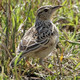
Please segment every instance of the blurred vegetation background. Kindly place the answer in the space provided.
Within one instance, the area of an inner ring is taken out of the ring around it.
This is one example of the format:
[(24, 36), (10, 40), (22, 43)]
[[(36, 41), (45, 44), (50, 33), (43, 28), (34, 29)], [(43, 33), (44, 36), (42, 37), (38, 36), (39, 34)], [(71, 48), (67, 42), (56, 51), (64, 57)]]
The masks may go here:
[[(80, 80), (80, 0), (0, 0), (0, 80), (29, 80), (29, 78), (31, 78), (30, 80)], [(32, 26), (33, 26), (35, 22), (36, 10), (40, 7), (45, 5), (51, 5), (55, 6), (58, 5), (62, 5), (63, 7), (57, 11), (56, 10), (56, 14), (53, 17), (53, 23), (56, 24), (56, 25), (59, 30), (59, 47), (61, 48), (56, 51), (58, 52), (50, 55), (49, 56), (49, 57), (44, 60), (46, 60), (45, 65), (47, 67), (51, 69), (54, 73), (54, 75), (51, 75), (43, 69), (40, 65), (36, 64), (39, 61), (32, 59), (30, 59), (30, 63), (37, 67), (39, 69), (34, 70), (29, 68), (26, 63), (24, 59), (22, 61), (19, 66), (16, 67), (16, 69), (10, 69), (9, 64), (10, 62), (16, 54), (16, 49), (20, 40), (23, 36), (26, 30)], [(31, 77), (34, 77), (34, 79), (32, 78)], [(31, 75), (32, 74), (34, 75)]]

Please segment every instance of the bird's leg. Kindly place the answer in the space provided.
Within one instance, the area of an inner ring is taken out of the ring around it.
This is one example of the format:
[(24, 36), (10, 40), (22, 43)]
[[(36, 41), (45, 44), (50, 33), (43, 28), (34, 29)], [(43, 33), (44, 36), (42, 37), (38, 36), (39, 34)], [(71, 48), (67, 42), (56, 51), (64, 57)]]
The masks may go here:
[(28, 61), (29, 59), (27, 56), (26, 61), (30, 68), (31, 67), (32, 69), (33, 65)]
[(26, 60), (27, 63), (31, 68), (32, 66), (28, 60)]
[(53, 74), (53, 73), (50, 69), (46, 68), (44, 64), (43, 63), (43, 59), (41, 57), (39, 61), (40, 65), (43, 65), (41, 66), (45, 68), (44, 69), (50, 73), (52, 76)]
[(28, 64), (30, 68), (34, 68), (35, 66), (31, 64), (28, 60), (29, 60), (28, 56), (26, 59), (26, 63)]
[(30, 63), (27, 59), (26, 62), (27, 62), (30, 74), (34, 74), (34, 72), (38, 72), (37, 66), (36, 68), (35, 65), (30, 64)]

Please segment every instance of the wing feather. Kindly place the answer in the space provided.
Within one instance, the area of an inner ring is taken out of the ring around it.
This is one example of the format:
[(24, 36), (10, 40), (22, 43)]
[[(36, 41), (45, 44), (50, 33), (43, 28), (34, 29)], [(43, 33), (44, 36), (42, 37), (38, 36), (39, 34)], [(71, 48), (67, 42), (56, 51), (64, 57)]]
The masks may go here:
[[(47, 44), (49, 42), (49, 38), (44, 38), (44, 39), (41, 39), (42, 38), (44, 37), (44, 35), (42, 35), (42, 33), (41, 34), (39, 34), (39, 36), (38, 35), (36, 28), (35, 27), (31, 27), (25, 34), (23, 37), (18, 47), (18, 51), (17, 51), (18, 53), (23, 52), (25, 54), (38, 48), (41, 47), (43, 45)], [(43, 33), (44, 34), (44, 33)], [(40, 36), (40, 37), (39, 37)], [(40, 39), (39, 39), (40, 38)]]

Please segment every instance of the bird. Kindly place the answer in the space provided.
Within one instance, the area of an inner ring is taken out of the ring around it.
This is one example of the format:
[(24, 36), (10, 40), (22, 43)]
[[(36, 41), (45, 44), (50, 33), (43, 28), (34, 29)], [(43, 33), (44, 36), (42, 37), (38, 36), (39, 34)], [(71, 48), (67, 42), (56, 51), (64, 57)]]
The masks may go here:
[(53, 16), (55, 11), (63, 6), (57, 5), (59, 6), (45, 5), (47, 6), (42, 6), (37, 10), (36, 17), (35, 21), (34, 26), (33, 26), (26, 31), (24, 35), (20, 41), (19, 45), (18, 46), (16, 54), (17, 52), (17, 54), (12, 60), (10, 63), (11, 68), (13, 66), (15, 61), (18, 56), (19, 56), (17, 63), (18, 64), (21, 60), (22, 59), (25, 57), (26, 57), (26, 60), (30, 58), (30, 57), (35, 58), (39, 58), (39, 62), (41, 65), (45, 65), (43, 63), (44, 58), (48, 56), (56, 47), (59, 41), (59, 32), (56, 26), (52, 21)]

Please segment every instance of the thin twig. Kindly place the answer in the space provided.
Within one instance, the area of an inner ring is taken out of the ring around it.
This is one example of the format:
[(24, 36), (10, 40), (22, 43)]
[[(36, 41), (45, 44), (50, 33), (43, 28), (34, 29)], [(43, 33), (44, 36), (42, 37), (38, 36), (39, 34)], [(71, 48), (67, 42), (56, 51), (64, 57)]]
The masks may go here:
[(63, 80), (63, 73), (61, 68), (61, 64), (60, 59), (57, 52), (56, 51), (57, 60), (58, 58), (59, 67), (60, 73)]
[(54, 58), (54, 65), (56, 72), (57, 76), (57, 80), (59, 80), (59, 77), (57, 68), (55, 56)]
[(68, 42), (74, 44), (80, 45), (80, 42), (71, 41), (69, 40), (65, 40)]

